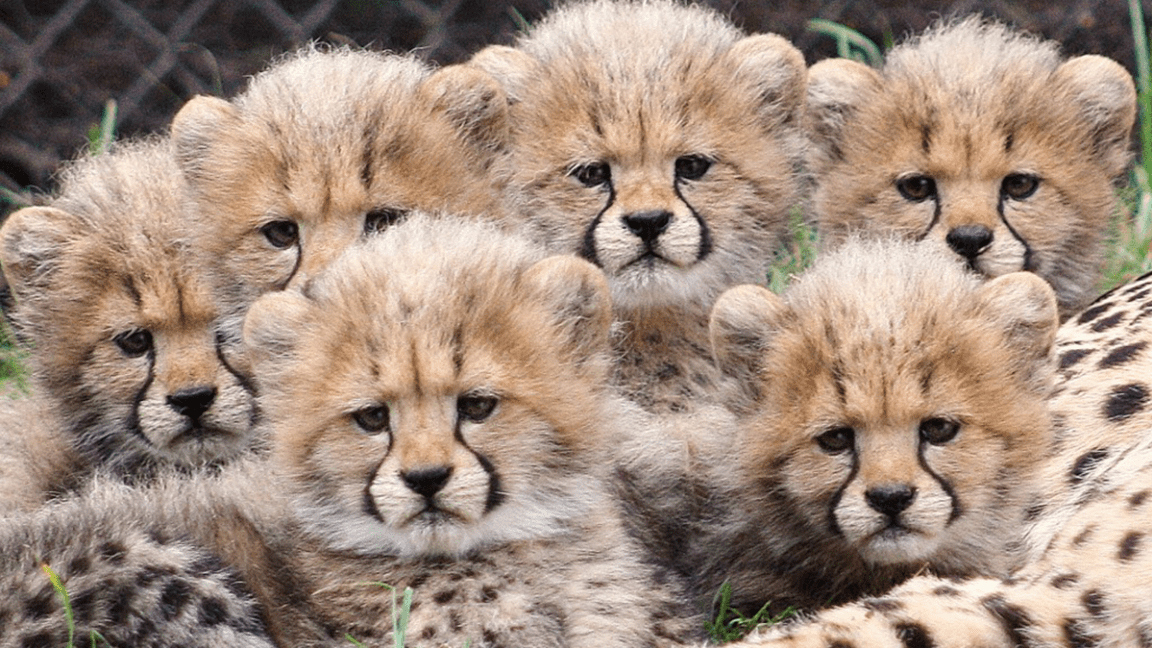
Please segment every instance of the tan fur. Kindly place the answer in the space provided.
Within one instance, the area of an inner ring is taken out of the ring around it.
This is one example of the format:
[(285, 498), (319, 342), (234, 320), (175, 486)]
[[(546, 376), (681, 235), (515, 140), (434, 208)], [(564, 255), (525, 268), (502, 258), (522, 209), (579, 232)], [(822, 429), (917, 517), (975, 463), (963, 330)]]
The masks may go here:
[(12, 393), (0, 396), (0, 515), (18, 511), (31, 511), (72, 485), (76, 477), (82, 472), (80, 459), (46, 399), (37, 395)]
[[(1132, 78), (1118, 63), (1095, 55), (1062, 59), (1055, 44), (1017, 33), (1004, 26), (974, 17), (938, 26), (889, 52), (881, 71), (847, 60), (825, 60), (809, 70), (808, 111), (812, 144), (809, 165), (816, 182), (811, 206), (823, 240), (833, 244), (852, 232), (884, 232), (932, 242), (969, 260), (970, 266), (990, 278), (1021, 270), (1036, 272), (1055, 288), (1063, 317), (1084, 306), (1096, 284), (1105, 230), (1117, 207), (1113, 183), (1127, 168), (1136, 97)], [(900, 188), (920, 178), (922, 193), (905, 196)]]
[(1151, 546), (1153, 531), (1150, 503), (1151, 458), (1150, 419), (1150, 276), (1146, 275), (1106, 295), (1062, 326), (1057, 337), (1061, 376), (1051, 406), (1058, 433), (1057, 443), (1038, 456), (1044, 498), (1031, 507), (1027, 541), (1029, 563), (1007, 579), (984, 577), (962, 580), (945, 580), (929, 576), (916, 577), (878, 599), (867, 599), (823, 612), (798, 623), (759, 632), (745, 639), (749, 646), (988, 646), (1149, 646), (1151, 642)]
[(799, 199), (798, 172), (803, 136), (800, 128), (805, 73), (802, 55), (782, 38), (771, 34), (747, 36), (711, 9), (668, 2), (601, 1), (568, 3), (552, 12), (519, 39), (515, 47), (493, 46), (480, 52), (469, 62), (499, 78), (509, 95), (512, 142), (507, 159), (515, 219), (552, 252), (580, 255), (601, 267), (609, 278), (617, 320), (618, 381), (628, 396), (654, 412), (679, 412), (709, 401), (720, 378), (709, 358), (706, 328), (708, 308), (723, 289), (738, 283), (763, 281), (767, 262), (787, 229), (788, 211)]
[[(108, 469), (130, 480), (141, 479), (161, 467), (194, 469), (230, 460), (254, 444), (255, 403), (250, 387), (218, 356), (214, 325), (218, 313), (216, 300), (187, 244), (182, 181), (166, 139), (122, 144), (111, 153), (84, 158), (67, 167), (61, 175), (61, 192), (46, 206), (25, 208), (11, 215), (0, 231), (0, 256), (15, 302), (9, 313), (19, 341), (30, 349), (27, 359), (38, 407), (51, 419), (27, 426), (9, 422), (7, 433), (26, 437), (20, 444), (30, 453), (61, 454), (47, 463)], [(55, 475), (26, 477), (30, 486), (49, 482), (54, 486), (40, 497), (70, 486), (77, 476), (67, 470)], [(28, 471), (35, 474), (41, 459), (27, 458)]]
[[(695, 638), (701, 626), (678, 601), (678, 589), (643, 563), (606, 492), (606, 448), (637, 422), (633, 405), (614, 396), (608, 386), (610, 301), (604, 276), (588, 263), (570, 256), (547, 257), (524, 241), (501, 234), (495, 226), (415, 214), (404, 223), (350, 250), (299, 289), (270, 293), (254, 304), (243, 329), (261, 379), (261, 407), (270, 416), (274, 453), (228, 466), (223, 472), (131, 490), (99, 483), (82, 498), (55, 504), (0, 531), (0, 549), (10, 537), (24, 539), (28, 553), (52, 552), (65, 586), (102, 579), (132, 603), (132, 610), (162, 615), (164, 637), (129, 627), (117, 638), (148, 645), (173, 637), (233, 637), (256, 643), (263, 634), (280, 646), (330, 646), (348, 638), (374, 645), (392, 642), (393, 588), (415, 590), (405, 646), (655, 646)], [(17, 615), (6, 631), (16, 638), (44, 627), (26, 604), (43, 592), (37, 566), (23, 562), (4, 572)], [(80, 616), (85, 629), (120, 599), (101, 592)], [(107, 561), (94, 539), (125, 539), (119, 561)], [(207, 609), (226, 612), (211, 629), (185, 614)], [(125, 586), (151, 566), (164, 566), (137, 588)], [(65, 542), (50, 532), (71, 522), (77, 534)], [(448, 468), (438, 489), (429, 471)]]
[(801, 278), (782, 299), (758, 287), (737, 287), (725, 293), (714, 308), (711, 325), (718, 363), (744, 380), (743, 389), (729, 400), (738, 418), (732, 461), (714, 468), (719, 502), (734, 501), (729, 517), (704, 533), (698, 578), (704, 594), (730, 579), (736, 602), (753, 610), (768, 599), (777, 610), (789, 605), (812, 607), (881, 591), (924, 569), (943, 575), (1006, 574), (1022, 556), (1020, 528), (1032, 491), (1036, 451), (1050, 443), (1052, 432), (1045, 406), (1052, 375), (1051, 352), (1057, 321), (1055, 298), (1047, 285), (1029, 273), (1012, 274), (983, 285), (956, 262), (918, 243), (850, 241)]
[(195, 97), (173, 118), (172, 133), (180, 163), (190, 179), (191, 195), (201, 226), (194, 243), (214, 262), (216, 284), (228, 294), (231, 313), (238, 316), (260, 293), (301, 283), (317, 272), (349, 244), (400, 219), (412, 209), (450, 209), (460, 213), (481, 214), (491, 209), (502, 190), (489, 170), (492, 154), (506, 139), (506, 99), (494, 80), (474, 69), (453, 67), (435, 71), (415, 57), (345, 49), (324, 50), (313, 46), (286, 57), (252, 79), (248, 88), (231, 102), (211, 97)]
[[(586, 262), (569, 257), (544, 258), (525, 242), (499, 235), (495, 227), (457, 226), (416, 218), (347, 254), (301, 291), (269, 295), (254, 304), (244, 327), (263, 386), (262, 400), (277, 435), (273, 461), (287, 473), (306, 538), (298, 566), (311, 585), (309, 604), (330, 625), (370, 644), (390, 641), (389, 592), (363, 582), (366, 574), (397, 588), (416, 589), (409, 640), (418, 644), (527, 645), (654, 644), (687, 632), (689, 620), (668, 620), (677, 611), (674, 601), (642, 563), (605, 492), (604, 451), (624, 410), (606, 389), (609, 301), (603, 275)], [(384, 417), (378, 428), (366, 427), (357, 413)]]

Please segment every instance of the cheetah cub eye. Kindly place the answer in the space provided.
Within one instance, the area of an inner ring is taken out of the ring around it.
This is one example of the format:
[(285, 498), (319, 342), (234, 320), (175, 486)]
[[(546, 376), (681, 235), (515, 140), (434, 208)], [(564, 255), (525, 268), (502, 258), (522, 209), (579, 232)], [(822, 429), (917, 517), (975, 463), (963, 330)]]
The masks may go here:
[(457, 405), (457, 411), (460, 418), (476, 423), (484, 421), (492, 415), (498, 404), (498, 400), (495, 396), (480, 394), (465, 394), (458, 398)]
[(911, 202), (921, 202), (936, 197), (937, 191), (935, 181), (932, 177), (925, 175), (917, 174), (899, 178), (896, 182), (896, 186), (902, 197)]
[(296, 244), (299, 239), (299, 229), (297, 224), (293, 221), (285, 219), (278, 219), (270, 222), (262, 226), (259, 230), (271, 245), (278, 249), (286, 249)]
[(1038, 177), (1028, 174), (1010, 174), (1003, 179), (1001, 187), (1001, 194), (1003, 198), (1010, 198), (1014, 200), (1024, 200), (1029, 198), (1037, 191), (1040, 181)]
[(366, 434), (373, 435), (383, 432), (389, 432), (390, 424), (389, 410), (387, 405), (378, 404), (363, 408), (353, 413), (352, 417), (355, 422)]
[(570, 171), (570, 175), (583, 185), (590, 188), (603, 186), (608, 184), (611, 179), (611, 169), (607, 163), (601, 162), (585, 164), (576, 166)]
[(703, 177), (712, 166), (713, 161), (706, 156), (693, 154), (695, 155), (687, 155), (677, 158), (674, 164), (674, 170), (678, 180), (697, 180)]
[(850, 427), (837, 427), (827, 431), (816, 438), (817, 445), (826, 453), (833, 455), (840, 454), (850, 450), (854, 447), (855, 439), (855, 431)]
[(124, 354), (130, 357), (138, 357), (145, 354), (153, 348), (153, 340), (150, 331), (143, 329), (133, 329), (121, 333), (114, 337), (113, 341), (120, 349)]

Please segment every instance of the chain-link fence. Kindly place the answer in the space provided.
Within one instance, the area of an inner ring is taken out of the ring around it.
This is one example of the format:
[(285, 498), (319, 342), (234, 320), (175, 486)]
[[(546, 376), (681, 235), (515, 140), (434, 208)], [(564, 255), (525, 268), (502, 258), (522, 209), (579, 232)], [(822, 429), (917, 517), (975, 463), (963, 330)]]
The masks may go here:
[[(399, 51), (416, 50), (437, 63), (457, 62), (487, 43), (510, 42), (521, 24), (538, 19), (552, 3), (548, 0), (503, 0), (496, 2), (440, 0), (0, 0), (0, 188), (9, 209), (33, 188), (50, 189), (53, 169), (85, 146), (105, 116), (115, 123), (118, 136), (162, 130), (186, 99), (197, 94), (233, 95), (274, 56), (313, 39)], [(979, 11), (1063, 42), (1069, 54), (1098, 53), (1113, 57), (1133, 70), (1133, 46), (1126, 0), (1074, 0), (1057, 3), (1046, 0), (849, 0), (800, 1), (711, 0), (713, 4), (749, 31), (774, 31), (793, 40), (811, 62), (835, 54), (832, 40), (806, 29), (807, 20), (818, 17), (846, 24), (881, 44), (925, 27), (936, 17)]]

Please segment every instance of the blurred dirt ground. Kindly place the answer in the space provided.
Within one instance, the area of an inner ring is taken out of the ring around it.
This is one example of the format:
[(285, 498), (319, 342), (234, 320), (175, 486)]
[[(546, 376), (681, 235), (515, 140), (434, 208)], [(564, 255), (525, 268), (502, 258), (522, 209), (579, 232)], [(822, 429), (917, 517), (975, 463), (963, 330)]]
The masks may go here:
[[(128, 137), (164, 129), (183, 102), (195, 94), (233, 95), (243, 88), (246, 78), (263, 68), (271, 58), (312, 39), (397, 51), (416, 50), (441, 65), (460, 61), (487, 43), (510, 43), (523, 21), (534, 22), (554, 3), (547, 0), (516, 0), (512, 2), (469, 2), (459, 0), (0, 0), (0, 188), (0, 215), (34, 192), (51, 191), (53, 170), (84, 148), (101, 120), (109, 98), (117, 101), (116, 137)], [(980, 12), (1063, 43), (1067, 55), (1094, 53), (1112, 57), (1134, 71), (1134, 50), (1127, 0), (920, 0), (848, 0), (800, 1), (711, 0), (704, 4), (715, 6), (748, 31), (781, 33), (803, 50), (809, 63), (837, 54), (833, 38), (805, 30), (808, 19), (823, 18), (850, 26), (881, 45), (921, 30), (939, 17)], [(1149, 0), (1141, 0), (1148, 30)]]

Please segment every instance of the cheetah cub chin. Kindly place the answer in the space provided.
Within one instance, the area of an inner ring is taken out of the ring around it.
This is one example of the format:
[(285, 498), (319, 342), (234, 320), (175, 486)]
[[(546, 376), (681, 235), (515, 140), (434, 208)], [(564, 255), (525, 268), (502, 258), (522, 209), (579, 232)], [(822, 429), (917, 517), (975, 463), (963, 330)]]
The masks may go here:
[(33, 378), (34, 397), (25, 413), (28, 417), (48, 416), (49, 422), (6, 422), (7, 445), (23, 437), (25, 453), (76, 456), (73, 468), (19, 485), (28, 475), (3, 469), (0, 479), (17, 491), (37, 482), (45, 486), (38, 499), (67, 487), (87, 470), (102, 468), (129, 480), (140, 480), (165, 467), (193, 469), (229, 461), (255, 445), (255, 399), (250, 386), (219, 354), (215, 332), (219, 302), (186, 240), (190, 234), (183, 208), (182, 179), (167, 139), (119, 143), (111, 152), (74, 161), (60, 173), (61, 191), (44, 206), (24, 208), (11, 215), (0, 229), (0, 259), (15, 301), (8, 313), (19, 341), (29, 347), (27, 362)]
[(510, 99), (511, 144), (507, 156), (498, 159), (509, 174), (513, 219), (553, 252), (579, 255), (600, 267), (608, 276), (617, 320), (618, 381), (633, 400), (655, 412), (680, 412), (710, 401), (720, 379), (708, 353), (707, 312), (720, 292), (736, 284), (763, 281), (766, 266), (787, 230), (790, 207), (799, 202), (805, 67), (801, 53), (781, 37), (771, 34), (747, 35), (709, 8), (666, 1), (642, 2), (603, 0), (565, 4), (528, 30), (513, 47), (491, 46), (469, 61), (500, 80)]
[(1062, 59), (1056, 42), (1044, 41), (1013, 31), (1003, 25), (973, 17), (936, 26), (923, 35), (893, 49), (879, 71), (846, 59), (820, 61), (809, 71), (808, 112), (812, 145), (809, 162), (816, 184), (811, 204), (823, 241), (835, 243), (851, 232), (894, 233), (912, 239), (925, 239), (965, 260), (971, 268), (990, 278), (1017, 271), (1032, 271), (1054, 286), (1063, 318), (1082, 307), (1094, 293), (1107, 225), (1117, 208), (1114, 181), (1127, 170), (1131, 131), (1137, 109), (1132, 77), (1115, 61), (1091, 55)]
[(191, 99), (174, 118), (171, 130), (178, 158), (187, 177), (200, 228), (192, 243), (212, 261), (215, 282), (226, 297), (238, 331), (244, 310), (259, 294), (299, 283), (312, 276), (350, 244), (400, 221), (410, 209), (442, 210), (479, 215), (489, 210), (503, 193), (489, 169), (494, 150), (506, 139), (506, 98), (494, 80), (476, 70), (454, 65), (435, 71), (415, 57), (314, 45), (282, 58), (253, 78), (244, 92), (230, 101), (204, 96)]
[(1051, 390), (1051, 352), (1058, 323), (1054, 293), (1042, 280), (1029, 273), (1014, 273), (984, 284), (960, 264), (922, 243), (852, 240), (816, 264), (781, 298), (758, 286), (737, 287), (723, 294), (714, 308), (710, 328), (719, 365), (740, 378), (743, 389), (729, 396), (738, 420), (737, 453), (717, 479), (734, 502), (731, 521), (706, 534), (702, 592), (712, 592), (725, 579), (731, 582), (737, 604), (748, 606), (771, 598), (775, 608), (820, 606), (882, 589), (925, 569), (944, 575), (1004, 574), (1021, 554), (1022, 513), (1030, 502), (1036, 455), (1053, 437), (1045, 402)]
[(692, 618), (680, 612), (671, 586), (659, 584), (622, 528), (617, 510), (606, 494), (605, 448), (627, 427), (638, 424), (607, 386), (610, 303), (603, 274), (587, 262), (570, 256), (545, 258), (524, 240), (501, 235), (495, 226), (413, 214), (408, 220), (345, 254), (300, 289), (268, 294), (253, 305), (243, 327), (262, 386), (261, 401), (274, 429), (273, 461), (289, 480), (307, 550), (293, 559), (310, 585), (302, 595), (327, 624), (367, 643), (391, 642), (391, 595), (372, 580), (415, 589), (408, 642), (438, 645), (652, 645), (691, 635)]

